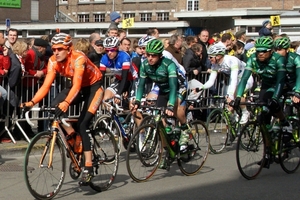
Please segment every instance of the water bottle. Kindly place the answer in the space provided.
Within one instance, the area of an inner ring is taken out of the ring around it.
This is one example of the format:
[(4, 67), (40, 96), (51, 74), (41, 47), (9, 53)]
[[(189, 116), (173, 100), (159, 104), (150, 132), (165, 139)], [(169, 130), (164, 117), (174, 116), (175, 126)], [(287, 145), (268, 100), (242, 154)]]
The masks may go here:
[(74, 152), (79, 154), (82, 153), (83, 148), (82, 145), (82, 140), (81, 136), (77, 133), (75, 141), (74, 150)]
[(167, 126), (166, 125), (165, 130), (168, 135), (172, 134), (172, 130), (171, 126)]

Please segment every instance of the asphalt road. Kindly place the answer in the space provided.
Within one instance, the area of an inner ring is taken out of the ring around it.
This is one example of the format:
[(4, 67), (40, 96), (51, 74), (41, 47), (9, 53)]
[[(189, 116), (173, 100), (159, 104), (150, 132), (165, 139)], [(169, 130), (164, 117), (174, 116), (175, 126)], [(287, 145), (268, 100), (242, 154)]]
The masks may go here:
[[(300, 192), (299, 191), (300, 171), (290, 175), (285, 173), (281, 168), (279, 164), (272, 164), (270, 169), (264, 169), (256, 179), (250, 181), (243, 178), (236, 167), (234, 146), (229, 148), (226, 152), (216, 155), (210, 154), (203, 168), (197, 175), (188, 177), (183, 175), (178, 168), (176, 162), (171, 166), (171, 170), (167, 171), (159, 169), (150, 181), (143, 183), (137, 183), (133, 182), (127, 173), (124, 158), (124, 151), (120, 157), (120, 164), (117, 176), (115, 182), (109, 190), (101, 193), (96, 193), (88, 187), (78, 187), (78, 182), (73, 180), (67, 175), (62, 188), (60, 192), (55, 199), (84, 199), (135, 200), (144, 199), (142, 200), (179, 199), (226, 199), (235, 200), (245, 199), (249, 200), (266, 199), (278, 200), (287, 199), (291, 200), (295, 199), (299, 199)], [(28, 191), (24, 182), (23, 167), (23, 156), (19, 154), (12, 154), (6, 153), (0, 156), (0, 200), (6, 200), (17, 199), (21, 200), (34, 199)]]

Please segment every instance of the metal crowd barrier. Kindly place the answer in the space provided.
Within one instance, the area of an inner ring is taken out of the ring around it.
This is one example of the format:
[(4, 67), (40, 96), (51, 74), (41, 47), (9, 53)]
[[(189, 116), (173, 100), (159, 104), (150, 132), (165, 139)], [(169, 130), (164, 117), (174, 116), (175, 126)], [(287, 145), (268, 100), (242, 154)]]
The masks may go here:
[[(12, 130), (17, 126), (21, 131), (28, 143), (30, 140), (27, 135), (22, 128), (19, 122), (26, 121), (21, 114), (19, 107), (20, 103), (30, 101), (36, 92), (42, 85), (42, 80), (37, 79), (32, 76), (26, 76), (28, 75), (22, 77), (22, 79), (18, 85), (13, 88), (13, 89), (9, 87), (7, 77), (3, 77), (2, 86), (6, 89), (8, 93), (7, 102), (4, 104), (3, 109), (5, 117), (4, 119), (0, 119), (0, 123), (4, 123), (4, 129), (0, 131), (0, 136), (6, 132), (15, 144), (16, 143), (15, 139), (12, 134)], [(53, 83), (49, 92), (47, 95), (37, 106), (41, 106), (50, 107), (51, 102), (57, 95), (61, 91), (66, 88), (71, 86), (71, 81), (63, 77), (57, 77)], [(219, 95), (223, 94), (224, 86), (224, 77), (220, 76), (219, 75), (214, 87)], [(46, 121), (50, 119), (47, 113), (32, 113), (31, 118), (32, 121)], [(80, 110), (82, 105), (74, 105), (70, 107), (68, 113), (68, 117), (75, 118), (79, 116)], [(207, 81), (209, 77), (209, 73), (203, 72), (197, 76), (196, 79), (203, 83)], [(111, 84), (114, 78), (111, 74), (106, 74), (104, 82), (104, 89)], [(210, 103), (207, 97), (205, 102), (201, 105), (201, 109), (205, 109)], [(105, 112), (100, 105), (96, 118), (101, 115)], [(210, 92), (208, 89), (205, 94), (206, 96), (210, 96)], [(192, 79), (189, 76), (188, 79)], [(1, 75), (0, 78), (1, 81)]]

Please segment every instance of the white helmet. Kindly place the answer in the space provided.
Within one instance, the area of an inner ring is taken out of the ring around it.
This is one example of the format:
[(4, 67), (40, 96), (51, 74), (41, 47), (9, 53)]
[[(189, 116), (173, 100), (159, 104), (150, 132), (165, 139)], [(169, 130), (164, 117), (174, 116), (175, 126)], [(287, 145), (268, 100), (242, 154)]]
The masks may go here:
[(145, 36), (139, 39), (138, 44), (138, 46), (142, 47), (148, 45), (146, 44), (154, 39), (157, 39), (153, 36), (146, 35), (148, 36)]
[(104, 48), (114, 48), (119, 46), (119, 42), (120, 43), (118, 38), (116, 37), (108, 37), (104, 39), (103, 44)]
[(226, 49), (223, 45), (217, 44), (213, 45), (208, 48), (207, 54), (211, 56), (220, 55), (225, 55)]

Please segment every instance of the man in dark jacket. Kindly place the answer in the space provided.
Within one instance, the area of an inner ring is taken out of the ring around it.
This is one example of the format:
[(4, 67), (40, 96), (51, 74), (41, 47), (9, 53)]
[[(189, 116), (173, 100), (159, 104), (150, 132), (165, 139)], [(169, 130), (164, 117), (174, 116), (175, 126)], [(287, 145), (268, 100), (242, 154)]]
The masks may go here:
[(182, 43), (183, 41), (182, 36), (178, 35), (179, 34), (175, 34), (170, 37), (170, 44), (165, 50), (171, 53), (173, 57), (177, 60), (178, 63), (182, 65), (182, 55), (181, 51)]
[(203, 65), (202, 71), (207, 71), (208, 68), (207, 63), (208, 57), (207, 50), (209, 37), (209, 33), (207, 29), (202, 29), (199, 34), (198, 37), (198, 43), (202, 45), (203, 49), (202, 47), (202, 57), (201, 61), (202, 67)]
[(103, 40), (99, 39), (100, 40), (95, 41), (94, 45), (92, 45), (92, 50), (89, 52), (88, 57), (96, 66), (100, 67), (100, 61), (102, 57), (105, 52), (105, 50), (103, 46)]

